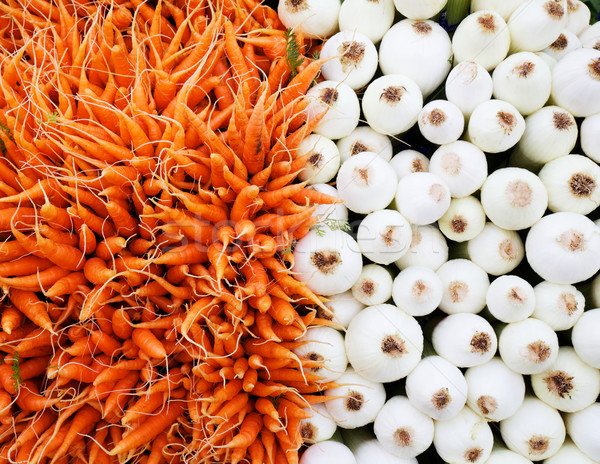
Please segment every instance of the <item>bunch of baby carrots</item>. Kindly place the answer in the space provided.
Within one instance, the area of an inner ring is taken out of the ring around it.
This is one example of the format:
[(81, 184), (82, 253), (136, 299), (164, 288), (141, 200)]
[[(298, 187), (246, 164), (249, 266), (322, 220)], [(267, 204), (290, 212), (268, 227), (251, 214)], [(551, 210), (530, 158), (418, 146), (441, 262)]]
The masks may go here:
[(320, 363), (294, 354), (307, 327), (330, 322), (315, 316), (323, 301), (290, 275), (293, 244), (316, 223), (315, 205), (337, 201), (295, 182), (309, 155), (299, 156), (295, 150), (320, 119), (306, 120), (304, 95), (318, 75), (322, 60), (311, 58), (319, 45), (283, 28), (274, 11), (255, 0), (96, 0), (7, 0), (0, 3), (0, 245), (0, 351), (0, 463), (239, 463), (297, 463), (302, 440), (298, 424), (311, 404), (328, 400), (322, 390), (333, 387), (309, 371)]

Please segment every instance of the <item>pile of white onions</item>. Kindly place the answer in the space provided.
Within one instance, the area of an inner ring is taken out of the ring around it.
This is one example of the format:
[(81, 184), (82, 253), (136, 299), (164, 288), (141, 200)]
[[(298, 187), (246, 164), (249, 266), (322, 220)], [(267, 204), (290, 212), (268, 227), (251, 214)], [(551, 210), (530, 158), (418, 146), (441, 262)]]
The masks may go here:
[(317, 316), (332, 322), (329, 327), (309, 328), (294, 351), (300, 358), (311, 360), (309, 372), (333, 384), (324, 392), (333, 399), (309, 408), (314, 417), (302, 420), (301, 430), (307, 446), (300, 464), (339, 463), (362, 464), (382, 463), (415, 464), (419, 455), (456, 464), (578, 463), (600, 463), (600, 402), (600, 209), (600, 25), (595, 25), (586, 1), (571, 0), (280, 0), (278, 12), (284, 25), (308, 39), (326, 39), (320, 54), (327, 59), (318, 82), (308, 92), (307, 118), (328, 110), (313, 132), (299, 145), (299, 155), (313, 154), (299, 179), (318, 191), (339, 198), (343, 203), (318, 207), (319, 220), (310, 233), (295, 244), (292, 271), (312, 291), (325, 297)]

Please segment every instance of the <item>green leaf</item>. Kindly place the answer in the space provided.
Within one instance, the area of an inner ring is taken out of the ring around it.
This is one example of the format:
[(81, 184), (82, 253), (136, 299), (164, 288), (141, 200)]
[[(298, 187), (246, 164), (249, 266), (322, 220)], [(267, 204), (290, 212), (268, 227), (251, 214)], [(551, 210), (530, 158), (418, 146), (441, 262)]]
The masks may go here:
[(21, 375), (20, 368), (20, 360), (19, 353), (15, 352), (12, 356), (13, 356), (13, 361), (11, 366), (13, 373), (11, 377), (14, 383), (15, 390), (18, 390), (20, 386), (23, 382)]
[(286, 42), (285, 59), (287, 63), (291, 70), (291, 77), (295, 76), (297, 73), (297, 69), (302, 63), (305, 59), (301, 56), (300, 49), (300, 44), (299, 44), (295, 34), (292, 29), (288, 29), (285, 34)]

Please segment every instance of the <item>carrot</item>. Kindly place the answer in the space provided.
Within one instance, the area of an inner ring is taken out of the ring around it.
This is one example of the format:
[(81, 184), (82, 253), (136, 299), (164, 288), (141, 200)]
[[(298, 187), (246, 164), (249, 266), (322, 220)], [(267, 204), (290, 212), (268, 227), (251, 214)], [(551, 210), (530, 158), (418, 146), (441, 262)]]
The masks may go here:
[(72, 272), (59, 266), (53, 266), (49, 268), (30, 275), (10, 278), (6, 278), (0, 277), (0, 283), (6, 288), (10, 288), (16, 290), (35, 292), (42, 291), (50, 287), (60, 279), (71, 273)]
[(258, 374), (255, 369), (248, 369), (245, 373), (243, 379), (243, 390), (247, 392), (253, 392), (257, 384)]
[(246, 393), (239, 393), (231, 399), (226, 402), (216, 413), (214, 413), (213, 417), (209, 423), (213, 423), (217, 424), (230, 419), (240, 412), (244, 408), (245, 408), (249, 401), (249, 395)]
[(113, 328), (115, 335), (123, 340), (129, 339), (133, 330), (132, 323), (130, 318), (128, 314), (124, 308), (119, 308), (113, 312), (112, 318), (112, 322)]
[(37, 242), (41, 252), (52, 262), (61, 267), (73, 271), (77, 271), (83, 268), (85, 261), (85, 257), (80, 249), (69, 245), (53, 242), (52, 240), (42, 237), (38, 232)]
[(110, 236), (98, 243), (95, 252), (96, 256), (106, 261), (113, 259), (113, 257), (125, 248), (127, 242), (124, 237), (116, 236)]
[(263, 416), (263, 420), (264, 428), (265, 428), (270, 431), (270, 432), (275, 433), (279, 432), (285, 429), (285, 428), (280, 419), (275, 419), (269, 416), (264, 415), (266, 416)]
[(248, 448), (258, 435), (262, 427), (262, 419), (260, 414), (254, 412), (247, 415), (240, 427), (239, 433), (230, 440), (227, 444), (221, 446), (228, 448)]
[(105, 261), (97, 257), (94, 257), (87, 259), (84, 265), (83, 270), (86, 279), (94, 285), (101, 285), (114, 278), (117, 273), (114, 269), (110, 269), (107, 265)]
[(134, 421), (145, 415), (149, 415), (153, 411), (163, 404), (164, 392), (155, 392), (141, 397), (135, 403), (128, 407), (121, 419), (121, 423), (125, 425)]
[(149, 329), (134, 328), (132, 334), (132, 339), (134, 343), (151, 357), (160, 358), (166, 358), (167, 354), (163, 345)]
[(264, 168), (265, 152), (266, 148), (263, 144), (264, 116), (265, 106), (265, 101), (267, 94), (264, 90), (256, 104), (250, 117), (245, 134), (245, 138), (244, 151), (242, 155), (242, 159), (250, 174), (256, 174)]
[(58, 403), (63, 400), (57, 398), (52, 399), (39, 394), (36, 385), (31, 381), (26, 381), (20, 385), (16, 401), (17, 405), (24, 411), (41, 411)]
[(260, 440), (254, 440), (248, 448), (248, 452), (251, 460), (251, 464), (265, 464), (265, 449), (263, 445)]
[(49, 289), (45, 291), (45, 295), (50, 298), (74, 293), (77, 290), (81, 287), (87, 285), (87, 280), (83, 272), (72, 272), (56, 281)]
[(113, 356), (115, 352), (120, 349), (120, 343), (112, 337), (104, 332), (95, 330), (90, 332), (90, 339), (92, 343), (108, 356)]
[(77, 234), (70, 232), (65, 232), (56, 229), (47, 224), (41, 224), (38, 228), (39, 232), (44, 236), (49, 239), (55, 242), (64, 244), (72, 246), (77, 246), (79, 243), (79, 238)]
[(22, 324), (23, 320), (23, 313), (13, 307), (4, 308), (1, 316), (0, 325), (3, 331), (9, 334), (11, 334), (13, 330), (17, 328)]
[(284, 300), (280, 299), (276, 297), (271, 297), (272, 305), (269, 309), (269, 314), (278, 322), (283, 325), (289, 325), (293, 323), (297, 315), (295, 308), (288, 302)]
[(116, 383), (112, 392), (107, 398), (104, 404), (104, 409), (102, 413), (102, 417), (106, 418), (111, 416), (111, 412), (115, 411), (120, 416), (120, 412), (125, 405), (131, 395), (130, 391), (136, 384), (140, 376), (139, 372), (135, 371), (129, 371), (126, 376), (121, 379)]
[(77, 438), (79, 436), (84, 435), (91, 431), (95, 426), (96, 422), (100, 419), (101, 415), (99, 411), (91, 406), (85, 404), (75, 415), (72, 420), (69, 429), (60, 446), (56, 452), (54, 457), (64, 455)]
[(53, 332), (52, 327), (53, 325), (51, 320), (47, 313), (46, 306), (33, 292), (14, 289), (10, 292), (9, 297), (15, 308), (37, 325), (46, 330)]
[(237, 222), (244, 219), (248, 219), (250, 212), (250, 207), (256, 204), (260, 205), (260, 200), (256, 201), (259, 194), (259, 187), (252, 185), (243, 188), (241, 192), (238, 194), (234, 203), (230, 215), (232, 221)]
[(20, 245), (18, 240), (11, 240), (9, 241), (3, 241), (0, 245), (0, 261), (5, 262), (13, 259), (17, 259), (21, 257), (28, 252)]
[(13, 276), (20, 276), (32, 274), (38, 270), (43, 270), (53, 265), (53, 263), (44, 258), (40, 258), (35, 256), (25, 256), (10, 262), (0, 263), (0, 276), (6, 277)]
[(100, 310), (102, 305), (106, 303), (115, 293), (115, 291), (111, 286), (102, 284), (94, 287), (86, 296), (79, 314), (79, 320), (84, 321), (93, 316), (96, 312)]
[(20, 207), (11, 207), (0, 210), (0, 231), (7, 231), (11, 229), (11, 223), (19, 230), (24, 230), (28, 228), (27, 224), (32, 224), (34, 221), (36, 216), (36, 212), (34, 208), (18, 206)]
[(257, 334), (264, 339), (276, 342), (282, 341), (273, 330), (272, 325), (273, 325), (273, 321), (272, 317), (268, 314), (264, 313), (260, 313), (255, 316), (255, 322), (256, 326)]
[(282, 107), (305, 94), (311, 84), (320, 71), (322, 64), (329, 60), (331, 58), (321, 58), (310, 63), (292, 79), (282, 92), (279, 98), (279, 102)]
[(280, 369), (276, 369), (265, 372), (261, 371), (260, 378), (274, 381), (295, 382), (317, 381), (322, 380), (321, 376), (288, 368), (282, 368)]
[(129, 213), (129, 212), (115, 201), (110, 201), (106, 204), (106, 208), (116, 228), (117, 233), (122, 236), (128, 238), (136, 234), (138, 230), (137, 222)]
[(87, 225), (83, 224), (79, 232), (79, 246), (81, 251), (85, 254), (89, 254), (93, 253), (96, 248), (97, 244), (95, 235)]
[(150, 416), (149, 418), (125, 437), (115, 444), (114, 448), (109, 451), (109, 455), (113, 456), (128, 451), (148, 442), (159, 434), (167, 427), (171, 425), (182, 414), (185, 409), (185, 402), (181, 401), (173, 401), (168, 403), (164, 410), (155, 415)]

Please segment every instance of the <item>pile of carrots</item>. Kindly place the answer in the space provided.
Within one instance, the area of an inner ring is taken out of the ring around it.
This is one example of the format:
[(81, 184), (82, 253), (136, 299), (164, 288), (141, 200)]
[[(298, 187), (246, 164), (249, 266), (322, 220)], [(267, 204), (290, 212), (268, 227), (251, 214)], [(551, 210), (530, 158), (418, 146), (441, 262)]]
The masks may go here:
[(318, 75), (322, 61), (313, 56), (319, 45), (283, 28), (274, 11), (255, 0), (95, 0), (7, 0), (0, 2), (0, 315), (0, 463), (102, 464), (109, 463), (296, 463), (303, 439), (298, 422), (310, 415), (307, 406), (329, 399), (321, 393), (332, 385), (310, 372), (320, 362), (299, 357), (293, 352), (309, 326), (330, 323), (316, 316), (323, 300), (291, 275), (293, 245), (316, 223), (315, 205), (337, 201), (295, 180), (310, 155), (299, 156), (295, 150), (320, 119), (306, 120), (304, 95)]

